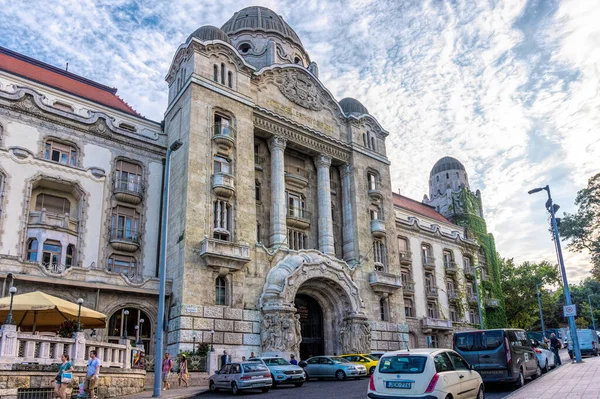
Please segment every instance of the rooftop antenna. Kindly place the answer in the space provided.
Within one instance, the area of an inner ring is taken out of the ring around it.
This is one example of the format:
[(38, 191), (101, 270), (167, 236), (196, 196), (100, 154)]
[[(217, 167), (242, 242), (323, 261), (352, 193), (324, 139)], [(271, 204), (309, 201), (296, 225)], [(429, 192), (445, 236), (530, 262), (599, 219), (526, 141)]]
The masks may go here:
[(68, 72), (68, 68), (69, 64), (67, 61), (65, 71)]

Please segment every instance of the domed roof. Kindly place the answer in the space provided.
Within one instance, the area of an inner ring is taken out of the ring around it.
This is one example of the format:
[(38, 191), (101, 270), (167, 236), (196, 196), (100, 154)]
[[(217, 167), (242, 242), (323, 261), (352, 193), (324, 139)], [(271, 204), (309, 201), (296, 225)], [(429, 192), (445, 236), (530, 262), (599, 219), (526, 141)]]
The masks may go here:
[(438, 173), (443, 172), (449, 170), (459, 170), (466, 171), (465, 167), (461, 162), (456, 159), (452, 157), (446, 156), (437, 161), (430, 172), (430, 177)]
[(269, 33), (276, 33), (286, 39), (303, 48), (300, 39), (294, 30), (286, 23), (282, 17), (278, 15), (273, 11), (265, 7), (256, 6), (252, 6), (243, 9), (235, 13), (221, 28), (226, 34), (234, 34), (243, 31), (259, 31)]
[(366, 107), (356, 99), (347, 97), (338, 102), (345, 114), (358, 114), (360, 115), (369, 113)]
[(197, 38), (202, 41), (220, 40), (225, 42), (231, 44), (231, 40), (225, 32), (217, 27), (208, 25), (207, 26), (203, 26), (199, 28), (190, 35), (186, 41), (187, 42), (193, 38)]

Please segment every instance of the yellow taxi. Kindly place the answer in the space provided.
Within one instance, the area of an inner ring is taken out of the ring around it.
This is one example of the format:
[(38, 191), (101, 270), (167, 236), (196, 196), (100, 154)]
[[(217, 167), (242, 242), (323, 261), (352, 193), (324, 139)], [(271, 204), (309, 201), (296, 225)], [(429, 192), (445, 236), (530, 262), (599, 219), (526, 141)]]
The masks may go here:
[(367, 354), (345, 354), (343, 355), (339, 356), (346, 359), (351, 362), (360, 364), (365, 366), (368, 371), (368, 375), (373, 374), (377, 366), (379, 360)]

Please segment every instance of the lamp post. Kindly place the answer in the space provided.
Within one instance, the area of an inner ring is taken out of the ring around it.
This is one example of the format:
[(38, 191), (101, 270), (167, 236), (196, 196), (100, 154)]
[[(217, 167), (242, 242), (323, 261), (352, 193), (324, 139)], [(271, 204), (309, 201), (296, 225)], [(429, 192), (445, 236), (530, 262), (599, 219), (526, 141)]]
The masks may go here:
[(81, 308), (84, 301), (81, 297), (77, 300), (78, 306), (78, 315), (77, 328), (77, 332), (80, 332), (81, 330)]
[(588, 295), (588, 302), (590, 307), (590, 311), (591, 315), (592, 325), (594, 332), (596, 332), (595, 319), (594, 320), (593, 308), (591, 302), (591, 298), (592, 294)]
[[(532, 194), (545, 190), (547, 193), (548, 199), (545, 205), (547, 210), (550, 214), (551, 218), (551, 224), (554, 236), (555, 246), (557, 253), (563, 281), (563, 286), (565, 297), (565, 302), (567, 306), (571, 306), (572, 304), (568, 282), (562, 252), (555, 213), (560, 207), (552, 201), (549, 185), (544, 186), (546, 187), (532, 189), (527, 193)], [(569, 316), (568, 321), (574, 349), (576, 362), (578, 363), (582, 362), (575, 321), (573, 316)]]
[(211, 339), (211, 343), (210, 352), (214, 352), (213, 342), (214, 334), (215, 333), (214, 330), (212, 330), (210, 331)]
[(543, 342), (546, 339), (544, 322), (543, 315), (542, 305), (541, 302), (539, 288), (540, 284), (536, 284), (536, 289), (537, 299), (539, 307), (541, 325), (542, 333), (542, 338)]
[(11, 288), (10, 286), (9, 292), (11, 297), (10, 301), (9, 312), (6, 319), (5, 324), (13, 324), (12, 312), (13, 304), (13, 298), (16, 292), (17, 292), (17, 288), (13, 286)]
[(481, 269), (482, 267), (481, 265), (473, 268), (474, 272), (475, 289), (478, 307), (478, 311), (480, 320), (480, 324), (482, 331), (485, 327), (484, 326), (484, 322), (482, 314), (482, 310), (480, 296), (478, 287), (477, 270)]
[[(161, 255), (159, 269), (159, 295), (157, 328), (156, 341), (156, 347), (157, 359), (162, 358), (163, 342), (164, 316), (166, 281), (166, 250), (168, 227), (167, 229), (168, 217), (169, 187), (170, 163), (170, 159), (173, 152), (178, 150), (183, 144), (180, 140), (176, 140), (170, 146), (167, 151), (166, 157), (164, 181), (165, 185), (163, 196), (162, 222), (161, 225)], [(161, 397), (162, 367), (155, 367), (153, 397)]]
[(136, 335), (136, 339), (135, 340), (136, 344), (138, 343), (139, 339), (139, 327), (140, 326), (136, 325), (134, 327)]
[(129, 313), (129, 311), (128, 310), (124, 310), (123, 315), (124, 313), (124, 322), (123, 335), (123, 339), (127, 339), (127, 320)]
[(143, 343), (142, 339), (143, 327), (143, 323), (146, 321), (143, 318), (139, 320), (140, 325), (139, 329), (139, 333), (138, 344), (142, 344)]

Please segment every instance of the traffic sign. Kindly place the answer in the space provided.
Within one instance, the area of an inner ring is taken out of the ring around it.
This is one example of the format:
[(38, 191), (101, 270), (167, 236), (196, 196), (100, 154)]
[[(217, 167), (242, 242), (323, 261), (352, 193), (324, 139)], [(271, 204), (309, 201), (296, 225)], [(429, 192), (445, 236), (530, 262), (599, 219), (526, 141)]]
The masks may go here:
[(572, 305), (568, 305), (563, 307), (564, 317), (573, 317), (577, 316), (577, 314), (576, 305), (574, 304)]

